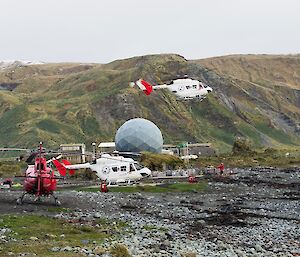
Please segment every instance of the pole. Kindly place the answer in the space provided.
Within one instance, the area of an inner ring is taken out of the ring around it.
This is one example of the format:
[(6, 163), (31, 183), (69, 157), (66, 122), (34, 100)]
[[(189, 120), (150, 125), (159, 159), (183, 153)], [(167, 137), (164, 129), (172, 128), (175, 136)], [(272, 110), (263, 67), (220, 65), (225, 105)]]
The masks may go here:
[(189, 164), (189, 155), (188, 142), (186, 142), (186, 148), (187, 160), (187, 164)]
[(38, 170), (38, 185), (37, 196), (40, 196), (41, 184), (41, 163), (42, 147), (42, 142), (40, 142), (39, 149), (39, 155)]
[(92, 144), (93, 152), (92, 159), (92, 163), (96, 163), (96, 144), (94, 141)]

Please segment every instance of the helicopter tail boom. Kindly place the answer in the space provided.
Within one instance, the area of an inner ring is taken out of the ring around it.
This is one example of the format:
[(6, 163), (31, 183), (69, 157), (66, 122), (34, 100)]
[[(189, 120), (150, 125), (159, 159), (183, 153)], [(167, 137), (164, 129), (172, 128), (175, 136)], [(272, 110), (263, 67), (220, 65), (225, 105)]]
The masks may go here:
[(68, 161), (64, 159), (61, 164), (58, 160), (53, 160), (54, 165), (61, 175), (61, 176), (65, 176), (68, 170), (70, 175), (74, 175), (75, 174), (75, 170), (79, 169), (90, 168), (90, 163), (78, 164), (73, 165)]

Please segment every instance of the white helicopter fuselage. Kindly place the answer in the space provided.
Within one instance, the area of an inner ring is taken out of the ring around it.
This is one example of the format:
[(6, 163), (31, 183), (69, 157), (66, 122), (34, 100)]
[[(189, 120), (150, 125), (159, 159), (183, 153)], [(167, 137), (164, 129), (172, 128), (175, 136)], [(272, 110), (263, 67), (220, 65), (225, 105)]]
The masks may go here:
[(176, 95), (177, 99), (186, 100), (192, 100), (190, 99), (198, 100), (202, 101), (205, 97), (206, 99), (207, 94), (213, 91), (213, 89), (204, 83), (200, 81), (186, 77), (184, 78), (176, 79), (167, 84), (157, 85), (153, 85), (153, 86), (146, 81), (142, 79), (137, 80), (139, 81), (129, 83), (130, 87), (132, 87), (136, 86), (141, 90), (147, 95), (151, 94), (153, 90), (163, 89), (167, 89), (171, 92)]
[(151, 171), (147, 168), (140, 165), (135, 161), (131, 158), (125, 158), (121, 156), (112, 156), (108, 154), (103, 154), (100, 158), (96, 159), (94, 163), (90, 163), (70, 165), (64, 166), (68, 169), (74, 169), (89, 168), (96, 173), (99, 178), (106, 181), (110, 184), (111, 183), (122, 183), (126, 182), (130, 183), (131, 182), (138, 181), (143, 178), (151, 175)]
[(173, 80), (170, 84), (166, 84), (153, 86), (154, 90), (166, 88), (167, 89), (176, 95), (176, 97), (180, 99), (187, 100), (193, 99), (200, 100), (204, 99), (207, 95), (208, 93), (212, 92), (212, 88), (208, 86), (204, 83), (197, 80), (195, 80), (188, 78), (182, 78), (184, 79), (179, 79)]

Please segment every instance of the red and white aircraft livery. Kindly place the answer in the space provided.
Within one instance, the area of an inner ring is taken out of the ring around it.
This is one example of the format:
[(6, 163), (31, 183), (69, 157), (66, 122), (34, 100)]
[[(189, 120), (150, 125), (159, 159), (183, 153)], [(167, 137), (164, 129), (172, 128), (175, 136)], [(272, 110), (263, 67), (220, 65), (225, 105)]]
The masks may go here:
[(211, 87), (200, 81), (185, 77), (186, 78), (182, 78), (176, 79), (172, 81), (168, 84), (156, 85), (153, 86), (145, 80), (141, 79), (135, 82), (131, 82), (130, 85), (132, 87), (136, 86), (143, 91), (146, 95), (150, 95), (151, 94), (153, 90), (162, 89), (167, 89), (176, 95), (177, 98), (181, 100), (189, 100), (193, 99), (202, 101), (205, 97), (206, 99), (207, 94), (213, 91)]
[[(17, 199), (17, 204), (22, 204), (24, 199), (25, 195), (35, 195), (37, 201), (43, 196), (47, 197), (52, 196), (54, 199), (56, 205), (61, 205), (54, 193), (56, 190), (57, 180), (63, 177), (57, 177), (52, 169), (47, 165), (53, 161), (58, 161), (54, 158), (47, 161), (45, 156), (46, 154), (42, 147), (42, 143), (40, 143), (39, 148), (37, 152), (32, 152), (26, 162), (31, 163), (34, 158), (34, 164), (29, 164), (25, 172), (25, 176), (18, 176), (20, 177), (24, 177), (24, 181), (23, 185), (24, 189), (24, 193)], [(61, 160), (65, 164), (71, 164), (66, 160)], [(74, 174), (74, 170), (69, 170), (70, 174)], [(66, 172), (61, 174), (62, 176), (66, 176)]]
[(141, 165), (135, 161), (131, 158), (125, 158), (121, 156), (112, 156), (108, 154), (102, 154), (100, 158), (96, 159), (93, 163), (75, 164), (71, 165), (70, 163), (66, 162), (61, 163), (57, 160), (53, 160), (54, 164), (61, 174), (66, 174), (66, 170), (75, 170), (79, 169), (88, 168), (95, 172), (100, 179), (105, 181), (110, 184), (127, 183), (138, 181), (145, 177), (151, 176), (151, 170)]

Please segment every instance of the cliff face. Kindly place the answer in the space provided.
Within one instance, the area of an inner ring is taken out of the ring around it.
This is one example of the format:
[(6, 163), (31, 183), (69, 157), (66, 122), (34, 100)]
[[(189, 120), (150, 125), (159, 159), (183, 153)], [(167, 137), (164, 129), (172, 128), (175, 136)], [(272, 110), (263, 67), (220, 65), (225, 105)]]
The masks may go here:
[[(16, 84), (12, 91), (0, 90), (0, 146), (35, 146), (40, 139), (48, 146), (56, 146), (62, 143), (81, 142), (89, 144), (93, 141), (113, 140), (118, 127), (131, 118), (142, 117), (153, 121), (162, 131), (165, 143), (175, 143), (183, 141), (202, 142), (211, 142), (223, 150), (230, 149), (235, 137), (240, 136), (248, 137), (256, 146), (276, 147), (300, 144), (299, 132), (300, 112), (300, 56), (231, 56), (189, 61), (178, 55), (150, 55), (115, 61), (108, 64), (47, 64), (11, 67), (0, 70), (0, 84)], [(128, 87), (128, 83), (141, 77), (152, 83), (166, 82), (184, 74), (203, 81), (213, 87), (214, 92), (202, 102), (180, 102), (167, 90), (156, 91), (148, 97), (135, 88)]]

